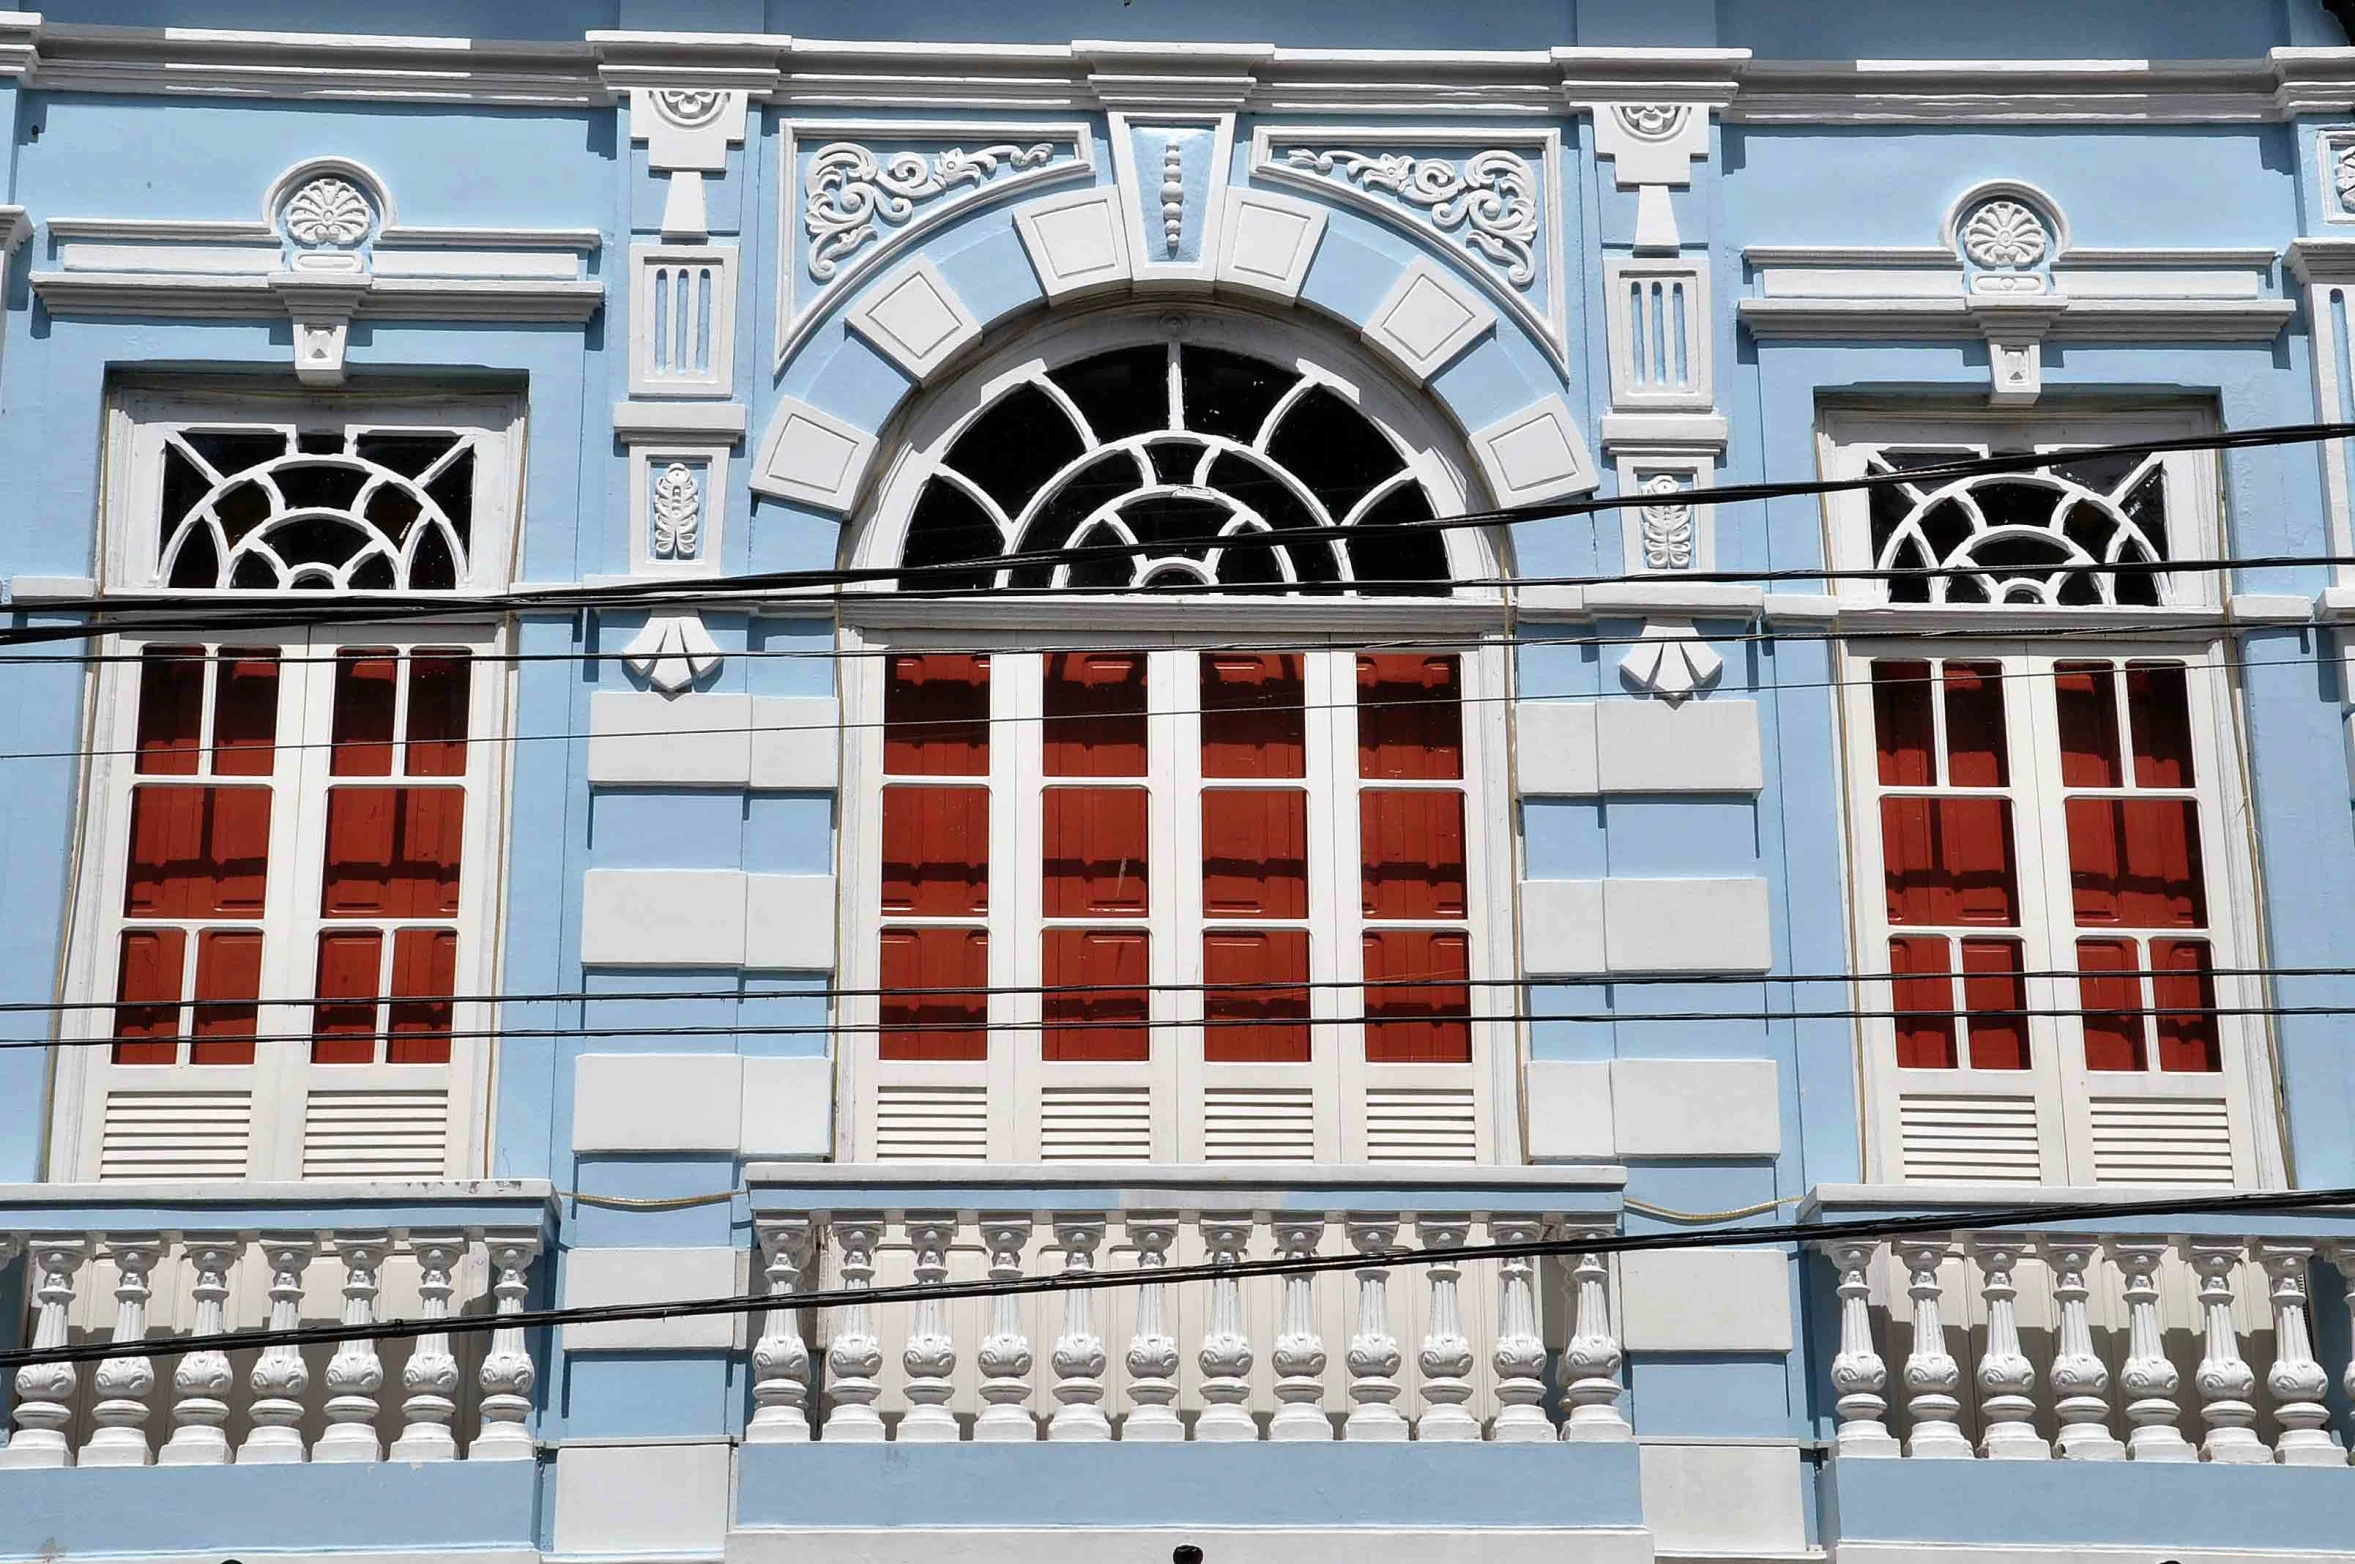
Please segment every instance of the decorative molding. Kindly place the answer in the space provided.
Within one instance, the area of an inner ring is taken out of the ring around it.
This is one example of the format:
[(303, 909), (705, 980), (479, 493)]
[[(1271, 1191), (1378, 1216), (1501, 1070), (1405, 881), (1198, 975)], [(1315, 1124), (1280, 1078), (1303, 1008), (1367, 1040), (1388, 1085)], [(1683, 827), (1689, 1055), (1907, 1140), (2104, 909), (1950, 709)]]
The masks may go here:
[(2325, 130), (2316, 136), (2315, 147), (2324, 220), (2333, 223), (2355, 223), (2355, 129)]
[(585, 322), (603, 305), (603, 283), (583, 275), (583, 258), (598, 246), (593, 232), (403, 228), (387, 186), (373, 171), (346, 158), (316, 158), (295, 165), (273, 180), (264, 195), (260, 222), (65, 218), (50, 223), (60, 266), (31, 274), (32, 286), (50, 312), (61, 316), (292, 320), (295, 365), (305, 384), (340, 384), (348, 326), (353, 319), (488, 322)]
[(24, 207), (19, 205), (0, 204), (0, 261), (12, 254), (34, 232), (35, 224)]
[(726, 397), (732, 392), (739, 246), (728, 243), (690, 246), (635, 244), (631, 245), (629, 388), (632, 397)]
[(757, 492), (847, 515), (853, 507), (876, 448), (875, 436), (797, 400), (786, 397), (780, 401), (763, 438), (749, 484)]
[(730, 401), (695, 401), (657, 400), (616, 402), (612, 407), (612, 421), (615, 435), (623, 440), (699, 437), (725, 444), (736, 444), (747, 430), (747, 412), (742, 403)]
[(1600, 482), (1574, 414), (1561, 396), (1549, 396), (1472, 434), (1469, 442), (1498, 507), (1533, 504), (1592, 491)]
[(1450, 271), (1422, 258), (1406, 267), (1362, 328), (1361, 336), (1420, 384), (1427, 381), (1495, 325), (1495, 314)]
[(630, 444), (630, 574), (634, 577), (711, 576), (723, 570), (730, 455), (726, 436), (718, 443), (688, 439)]
[(951, 284), (928, 259), (918, 255), (876, 286), (847, 314), (846, 325), (916, 382), (923, 385), (982, 336), (983, 329)]
[(1616, 186), (1639, 190), (1633, 245), (1636, 254), (1676, 254), (1682, 243), (1668, 189), (1691, 184), (1691, 164), (1710, 155), (1710, 104), (1682, 101), (1615, 101), (1592, 103), (1595, 154), (1613, 160)]
[(1659, 260), (1613, 256), (1604, 259), (1611, 404), (1615, 411), (1707, 411), (1714, 406), (1712, 351), (1714, 320), (1711, 312), (1707, 259)]
[(1086, 80), (1097, 103), (1110, 110), (1236, 110), (1248, 101), (1261, 73), (1280, 51), (1268, 44), (1142, 43), (1082, 40), (1071, 45), (1071, 56), (1087, 70)]
[(1716, 569), (1713, 508), (1695, 503), (1694, 491), (1712, 486), (1716, 462), (1714, 456), (1683, 450), (1645, 451), (1621, 449), (1614, 452), (1619, 493), (1658, 497), (1643, 506), (1619, 510), (1625, 569), (1630, 575), (1708, 573)]
[(1513, 126), (1440, 130), (1388, 127), (1262, 126), (1254, 127), (1248, 164), (1252, 178), (1291, 185), (1352, 206), (1415, 240), (1462, 271), (1524, 325), (1566, 374), (1570, 361), (1560, 132)]
[(1015, 226), (1045, 295), (1050, 303), (1128, 288), (1133, 275), (1120, 199), (1116, 191), (1099, 189), (1046, 198), (1029, 203), (1013, 213)]
[(1108, 134), (1127, 227), (1126, 239), (1135, 281), (1209, 290), (1214, 280), (1231, 177), (1234, 116), (1230, 113), (1188, 112), (1136, 114), (1115, 111), (1108, 118)]
[[(774, 366), (779, 371), (817, 325), (823, 309), (904, 253), (917, 239), (951, 219), (1048, 185), (1094, 177), (1094, 134), (1084, 122), (874, 121), (787, 122), (780, 133), (781, 185), (788, 195), (779, 202), (778, 319)], [(938, 145), (929, 155), (912, 149), (878, 152), (871, 143)]]
[(666, 696), (675, 696), (691, 688), (697, 680), (710, 676), (723, 664), (723, 654), (704, 626), (699, 613), (691, 611), (680, 613), (656, 613), (623, 650), (625, 665)]
[(706, 175), (725, 173), (729, 146), (745, 142), (750, 94), (743, 90), (698, 81), (686, 84), (634, 85), (628, 89), (631, 141), (647, 145), (649, 170), (669, 177), (660, 229), (666, 238), (700, 240), (708, 234), (708, 213), (703, 181)]
[(1296, 303), (1329, 221), (1324, 207), (1273, 193), (1237, 187), (1229, 190), (1216, 271), (1218, 287), (1288, 304)]
[(1672, 706), (1712, 688), (1723, 672), (1723, 658), (1694, 632), (1691, 622), (1659, 618), (1646, 620), (1638, 643), (1623, 656), (1618, 667), (1622, 681), (1630, 690), (1660, 698)]

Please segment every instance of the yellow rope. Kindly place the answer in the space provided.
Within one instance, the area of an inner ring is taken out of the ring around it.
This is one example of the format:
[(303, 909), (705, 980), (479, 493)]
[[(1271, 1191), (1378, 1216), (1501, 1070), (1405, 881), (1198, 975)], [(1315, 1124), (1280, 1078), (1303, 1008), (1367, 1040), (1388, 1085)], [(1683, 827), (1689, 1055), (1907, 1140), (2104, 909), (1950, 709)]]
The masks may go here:
[(1759, 1203), (1751, 1206), (1711, 1212), (1688, 1212), (1650, 1204), (1630, 1198), (1622, 1201), (1624, 1208), (1648, 1217), (1682, 1223), (1703, 1224), (1734, 1220), (1767, 1213), (1785, 1206), (1797, 1204), (1804, 1200), (1805, 1196), (1793, 1196)]
[(638, 1211), (660, 1211), (685, 1209), (731, 1201), (745, 1191), (735, 1190), (671, 1197), (630, 1197), (592, 1194), (570, 1190), (558, 1190), (557, 1194), (562, 1198), (593, 1207)]

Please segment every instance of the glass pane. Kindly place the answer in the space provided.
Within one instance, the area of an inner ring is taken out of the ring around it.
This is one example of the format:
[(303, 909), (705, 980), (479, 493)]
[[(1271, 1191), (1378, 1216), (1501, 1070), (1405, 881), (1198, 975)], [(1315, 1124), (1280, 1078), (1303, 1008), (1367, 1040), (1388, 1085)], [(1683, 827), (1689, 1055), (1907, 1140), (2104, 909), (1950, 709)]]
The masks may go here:
[(191, 1062), (195, 1064), (242, 1065), (254, 1063), (263, 944), (260, 930), (204, 930), (199, 937)]
[(2054, 687), (2062, 754), (2062, 775), (2065, 786), (2109, 788), (2122, 785), (2112, 664), (2104, 662), (2071, 662), (2056, 664)]
[(1960, 787), (2000, 787), (2009, 781), (2002, 674), (1998, 663), (1947, 663), (1943, 677), (1949, 786)]
[(1148, 1018), (1149, 943), (1146, 931), (1049, 928), (1042, 933), (1044, 1032), (1041, 1057), (1050, 1062), (1105, 1061), (1141, 1062), (1151, 1057)]
[(179, 1005), (185, 954), (185, 935), (180, 929), (131, 929), (122, 933), (117, 994), (120, 1005), (115, 1014), (113, 1063), (129, 1065), (169, 1065), (178, 1061)]
[(2221, 1052), (2210, 948), (2205, 941), (2161, 940), (2151, 941), (2152, 964), (2156, 996), (2159, 1069), (2172, 1073), (2213, 1073), (2221, 1071)]
[(137, 772), (149, 775), (194, 775), (199, 769), (205, 665), (203, 647), (147, 647), (141, 655), (137, 736)]
[(985, 930), (934, 926), (930, 928), (885, 928), (881, 933), (880, 1057), (886, 1060), (980, 1061), (988, 1058), (987, 1011), (988, 956)]
[(391, 1064), (440, 1064), (449, 1062), (457, 945), (456, 931), (444, 929), (408, 928), (395, 931), (391, 982), (390, 1031), (387, 1058)]
[(218, 664), (214, 725), (215, 733), (214, 770), (221, 775), (267, 776), (274, 768), (280, 673), (278, 654), (273, 650), (260, 655), (225, 658)]
[(1044, 911), (1047, 917), (1145, 916), (1148, 910), (1148, 792), (1138, 788), (1048, 788), (1042, 795)]
[(2133, 738), (2135, 786), (2146, 788), (2189, 788), (2195, 785), (2185, 667), (2180, 663), (2129, 663), (2127, 670), (2127, 700), (2129, 721)]
[(133, 791), (125, 913), (132, 918), (190, 919), (216, 915), (258, 916), (263, 909), (268, 863), (271, 792), (263, 787), (222, 788), (180, 785), (142, 785)]
[(1895, 1028), (1896, 1060), (1900, 1069), (1954, 1069), (1959, 1063), (1952, 1012), (1954, 1005), (1948, 942), (1943, 936), (1897, 936), (1890, 940), (1890, 965)]
[(391, 774), (398, 672), (398, 663), (391, 651), (347, 649), (338, 654), (334, 696), (331, 774), (339, 776), (382, 776)]
[(1296, 778), (1305, 777), (1305, 698), (1302, 659), (1294, 654), (1257, 655), (1204, 652), (1201, 656), (1201, 767), (1204, 777)]
[(1360, 777), (1383, 780), (1450, 780), (1462, 777), (1462, 724), (1458, 660), (1454, 655), (1364, 654), (1357, 658)]
[(2112, 926), (2132, 928), (2197, 928), (2206, 926), (2203, 871), (2196, 807), (2192, 800), (2168, 798), (2070, 798), (2065, 803), (2076, 923), (2082, 926)]
[(1966, 939), (1961, 942), (1964, 1002), (1969, 1014), (1968, 1028), (1970, 1065), (1977, 1070), (2026, 1070), (2029, 1063), (2025, 989), (2021, 971), (2020, 942), (2008, 940)]
[(312, 1061), (321, 1064), (365, 1064), (375, 1062), (376, 998), (380, 992), (379, 973), (382, 934), (374, 930), (324, 932), (319, 938), (316, 995), (321, 1000), (353, 1001), (345, 1003), (320, 1003), (314, 1007)]
[[(1204, 1059), (1213, 1062), (1256, 1063), (1305, 1063), (1311, 1059), (1308, 937), (1306, 930), (1271, 930), (1212, 930), (1204, 932)], [(1220, 985), (1268, 985), (1224, 989)]]
[(989, 658), (954, 653), (892, 656), (885, 700), (885, 771), (897, 775), (987, 775), (989, 768)]
[(1368, 790), (1360, 793), (1363, 915), (1381, 919), (1449, 919), (1465, 917), (1467, 904), (1462, 794), (1452, 790)]
[(2077, 944), (2079, 1003), (2084, 1013), (2082, 1023), (2086, 1068), (2096, 1071), (2140, 1071), (2146, 1068), (2141, 979), (2134, 973), (2139, 964), (2136, 942), (2130, 940), (2080, 939)]
[(1890, 797), (1881, 801), (1888, 921), (1899, 926), (2012, 925), (2018, 921), (2015, 861), (2008, 800), (2001, 798), (1942, 798)]
[(342, 787), (329, 792), (322, 912), (329, 917), (444, 918), (458, 914), (465, 793), (451, 787)]
[(1299, 790), (1205, 788), (1202, 795), (1203, 843), (1203, 904), (1206, 917), (1303, 918), (1307, 917), (1307, 795)]
[(1143, 655), (1088, 652), (1050, 654), (1045, 658), (1043, 700), (1044, 774), (1056, 777), (1136, 777), (1145, 775), (1147, 755), (1147, 664)]
[(420, 653), (411, 659), (405, 769), (410, 776), (463, 776), (466, 763), (466, 740), (470, 703), (470, 654), (459, 650)]
[(888, 914), (925, 917), (957, 917), (986, 913), (989, 890), (989, 793), (986, 788), (897, 786), (884, 788), (881, 907)]
[(1938, 784), (1933, 761), (1934, 733), (1929, 695), (1931, 670), (1927, 661), (1883, 661), (1872, 663), (1873, 692), (1879, 781), (1885, 786), (1926, 787)]
[(1363, 934), (1365, 990), (1365, 1057), (1369, 1063), (1466, 1063), (1470, 1061), (1468, 936), (1459, 931), (1377, 930)]

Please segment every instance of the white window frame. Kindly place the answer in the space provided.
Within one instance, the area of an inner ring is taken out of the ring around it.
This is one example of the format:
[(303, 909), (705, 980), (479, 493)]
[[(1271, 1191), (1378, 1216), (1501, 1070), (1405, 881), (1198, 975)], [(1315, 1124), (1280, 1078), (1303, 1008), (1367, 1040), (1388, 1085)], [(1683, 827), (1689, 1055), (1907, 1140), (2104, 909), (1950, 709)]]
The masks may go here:
[[(891, 1086), (984, 1092), (989, 1161), (1041, 1161), (1041, 1106), (1046, 1090), (1142, 1089), (1151, 1101), (1151, 1155), (1127, 1160), (1204, 1161), (1208, 1093), (1219, 1088), (1306, 1090), (1315, 1112), (1314, 1162), (1367, 1161), (1370, 1091), (1467, 1090), (1475, 1138), (1469, 1165), (1518, 1161), (1518, 1059), (1510, 944), (1511, 846), (1504, 810), (1485, 806), (1503, 788), (1505, 648), (1435, 635), (1433, 648), (1459, 657), (1463, 726), (1467, 918), (1370, 924), (1360, 916), (1358, 790), (1395, 784), (1357, 778), (1354, 658), (1367, 632), (1279, 632), (1256, 612), (1263, 644), (1302, 648), (1308, 773), (1297, 785), (1310, 795), (1309, 918), (1266, 921), (1264, 927), (1309, 927), (1312, 981), (1358, 983), (1366, 928), (1465, 927), (1470, 935), (1471, 1058), (1467, 1064), (1367, 1064), (1359, 1025), (1313, 1019), (1308, 1064), (1214, 1064), (1203, 1059), (1201, 993), (1203, 928), (1258, 923), (1202, 916), (1199, 788), (1228, 782), (1199, 777), (1198, 653), (1228, 638), (1145, 628), (1027, 633), (868, 626), (845, 629), (845, 790), (841, 808), (840, 1015), (837, 1156), (875, 1161), (880, 1093)], [(883, 775), (883, 703), (891, 652), (988, 652), (993, 711), (989, 776), (920, 780), (992, 789), (989, 980), (993, 988), (1035, 988), (1041, 980), (1042, 881), (1039, 792), (1049, 786), (1145, 787), (1151, 792), (1153, 873), (1147, 919), (1054, 920), (1151, 931), (1151, 983), (1182, 986), (1150, 995), (1152, 1055), (1146, 1063), (1044, 1061), (1038, 993), (992, 994), (988, 1061), (883, 1061), (879, 1056), (880, 928), (927, 922), (880, 914), (883, 786), (901, 780)], [(1039, 706), (1044, 651), (1120, 649), (1148, 654), (1148, 776), (1045, 778)], [(1312, 988), (1312, 1018), (1359, 1015), (1357, 988)]]
[[(2024, 966), (2029, 972), (2074, 970), (2079, 929), (2074, 920), (2051, 669), (2056, 662), (2162, 660), (2184, 663), (2210, 924), (2196, 936), (2211, 943), (2217, 1006), (2224, 1011), (2264, 1004), (2266, 985), (2222, 970), (2261, 965), (2254, 862), (2242, 823), (2248, 807), (2238, 748), (2229, 640), (2138, 640), (2125, 636), (2051, 643), (1981, 639), (1878, 641), (1843, 647), (1837, 662), (1848, 773), (1855, 972), (1886, 973), (1892, 935), (1931, 931), (1892, 925), (1886, 917), (1879, 798), (1927, 790), (1879, 785), (1871, 665), (1876, 661), (1956, 659), (2002, 665), (2010, 779), (2003, 793), (2011, 797)], [(1959, 1069), (1948, 1071), (1900, 1070), (1895, 1061), (1894, 983), (1870, 978), (1854, 985), (1868, 1016), (1859, 1023), (1867, 1177), (1889, 1182), (1908, 1181), (1903, 1139), (1904, 1100), (1918, 1095), (1974, 1101), (2031, 1098), (2036, 1105), (2041, 1184), (2097, 1183), (2091, 1123), (2092, 1101), (2222, 1099), (2230, 1118), (2234, 1184), (2277, 1188), (2286, 1179), (2275, 1101), (2270, 1027), (2262, 1016), (2218, 1016), (2222, 1071), (2214, 1075), (2147, 1072), (2091, 1072), (2084, 1065), (2081, 1030), (2068, 1015), (2028, 1016), (2030, 1070)], [(2029, 1011), (2068, 1011), (2080, 1002), (2075, 979), (2028, 977), (2023, 986)], [(1933, 696), (1934, 719), (1943, 734), (1943, 703)]]
[[(174, 1076), (195, 1090), (250, 1091), (247, 1180), (301, 1178), (306, 1094), (317, 1071), (333, 1089), (402, 1091), (440, 1084), (448, 1093), (442, 1177), (480, 1177), (487, 1168), (497, 1006), (462, 1002), (453, 1007), (449, 1065), (311, 1065), (307, 1044), (258, 1042), (253, 1066), (115, 1066), (111, 1053), (132, 789), (135, 783), (140, 649), (149, 645), (270, 645), (282, 649), (274, 789), (299, 801), (290, 809), (274, 801), (257, 1030), (262, 1036), (311, 1033), (324, 837), (334, 658), (337, 647), (464, 647), (472, 654), (455, 993), (495, 994), (501, 965), (514, 669), (510, 627), (454, 613), (381, 625), (226, 634), (148, 633), (107, 636), (87, 681), (80, 820), (58, 990), (69, 1008), (60, 1013), (47, 1164), (52, 1180), (96, 1179), (101, 1171), (107, 1090), (116, 1071), (146, 1076), (160, 1089)], [(499, 590), (509, 582), (519, 530), (524, 408), (518, 395), (445, 392), (350, 396), (205, 383), (133, 383), (118, 387), (107, 403), (99, 564), (102, 593), (178, 592), (158, 579), (161, 454), (165, 431), (191, 426), (346, 430), (354, 426), (459, 433), (472, 439), (475, 465), (469, 547), (454, 592), (411, 591), (423, 600)], [(280, 601), (332, 598), (329, 592), (223, 588), (199, 594), (215, 600)], [(406, 720), (407, 677), (395, 719)]]

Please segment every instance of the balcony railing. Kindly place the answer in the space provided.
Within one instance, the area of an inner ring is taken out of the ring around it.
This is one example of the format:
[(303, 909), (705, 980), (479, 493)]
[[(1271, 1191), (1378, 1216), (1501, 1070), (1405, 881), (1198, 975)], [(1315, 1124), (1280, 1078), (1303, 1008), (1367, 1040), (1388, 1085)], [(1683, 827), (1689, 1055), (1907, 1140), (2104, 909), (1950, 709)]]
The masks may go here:
[[(1287, 1165), (818, 1166), (770, 1164), (749, 1169), (758, 1242), (773, 1297), (752, 1352), (754, 1408), (747, 1442), (1322, 1441), (1626, 1441), (1606, 1264), (1600, 1256), (1397, 1264), (1390, 1252), (1616, 1232), (1621, 1170), (1396, 1166), (1339, 1170)], [(1132, 1287), (802, 1310), (796, 1292), (1107, 1271), (1133, 1274)], [(1365, 1262), (1339, 1274), (1223, 1278), (1175, 1284), (1154, 1279), (1171, 1264), (1354, 1253)], [(1559, 1351), (1559, 1390), (1548, 1393), (1549, 1356)]]
[[(2152, 1219), (2072, 1217), (2070, 1206), (2119, 1196), (2119, 1190), (2035, 1191), (2055, 1208), (2049, 1226), (1819, 1243), (1834, 1275), (1840, 1336), (1827, 1374), (1842, 1457), (2190, 1462), (2346, 1466), (2350, 1458), (2332, 1430), (2331, 1369), (2318, 1359), (2313, 1303), (2316, 1276), (2335, 1270), (2355, 1292), (2355, 1218), (2340, 1213), (2219, 1215)], [(1935, 1209), (1920, 1188), (1819, 1190), (1815, 1208), (1827, 1221)], [(2020, 1191), (1954, 1191), (1951, 1198), (1972, 1203), (2020, 1205)], [(2355, 1364), (2341, 1364), (2348, 1393), (2355, 1396)]]
[[(536, 1180), (366, 1185), (254, 1184), (197, 1187), (118, 1184), (0, 1186), (0, 1268), (22, 1251), (36, 1348), (338, 1323), (521, 1312), (554, 1215), (551, 1186)], [(426, 1334), (409, 1341), (354, 1340), (312, 1349), (295, 1345), (24, 1365), (14, 1374), (13, 1432), (0, 1447), (0, 1468), (344, 1462), (532, 1459), (535, 1370), (522, 1329), (498, 1328), (483, 1334)]]

